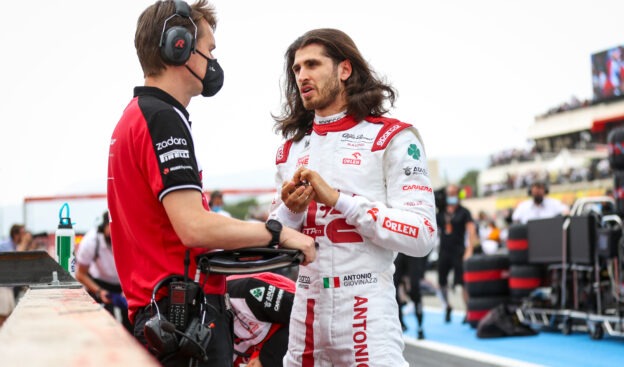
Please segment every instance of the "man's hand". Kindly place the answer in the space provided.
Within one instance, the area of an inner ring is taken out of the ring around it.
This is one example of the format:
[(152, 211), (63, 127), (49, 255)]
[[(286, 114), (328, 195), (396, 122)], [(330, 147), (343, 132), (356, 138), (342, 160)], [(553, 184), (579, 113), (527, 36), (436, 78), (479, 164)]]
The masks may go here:
[(304, 168), (299, 168), (291, 181), (287, 181), (282, 185), (281, 198), (284, 203), (289, 210), (295, 213), (300, 213), (306, 211), (310, 202), (315, 198), (314, 188), (306, 181), (299, 178), (299, 172)]
[(292, 181), (296, 182), (301, 182), (299, 181), (308, 182), (313, 187), (316, 201), (331, 207), (334, 207), (339, 197), (339, 192), (326, 183), (319, 173), (302, 166), (301, 168), (296, 171)]
[(287, 248), (300, 250), (304, 255), (304, 259), (301, 265), (307, 265), (315, 260), (316, 256), (316, 249), (314, 239), (298, 231), (288, 227), (284, 227), (280, 235), (280, 246)]

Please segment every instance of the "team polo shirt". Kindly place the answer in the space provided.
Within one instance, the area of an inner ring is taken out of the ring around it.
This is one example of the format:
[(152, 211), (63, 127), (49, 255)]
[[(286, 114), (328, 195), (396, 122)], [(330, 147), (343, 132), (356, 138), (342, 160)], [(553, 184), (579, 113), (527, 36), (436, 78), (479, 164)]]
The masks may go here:
[[(124, 111), (112, 135), (109, 154), (107, 199), (111, 219), (110, 226), (115, 260), (121, 285), (128, 302), (131, 321), (138, 309), (149, 304), (154, 286), (168, 275), (184, 273), (185, 247), (174, 230), (162, 203), (162, 199), (169, 193), (176, 190), (196, 190), (202, 193), (201, 168), (196, 158), (188, 112), (178, 101), (162, 90), (152, 87), (137, 87), (134, 91), (134, 97)], [(209, 294), (225, 294), (225, 277), (220, 275), (210, 275), (207, 280), (201, 279), (199, 284), (204, 284), (204, 291)], [(205, 249), (191, 249), (190, 276), (195, 277), (195, 256), (206, 251)], [(203, 205), (208, 210), (207, 202), (202, 194)]]

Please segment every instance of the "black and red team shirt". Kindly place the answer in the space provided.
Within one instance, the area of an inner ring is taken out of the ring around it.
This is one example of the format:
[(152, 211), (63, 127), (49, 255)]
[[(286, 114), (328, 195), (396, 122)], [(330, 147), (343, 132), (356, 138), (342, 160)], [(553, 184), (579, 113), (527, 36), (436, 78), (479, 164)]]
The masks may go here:
[[(176, 234), (162, 204), (162, 198), (174, 190), (196, 190), (202, 192), (201, 168), (196, 158), (188, 112), (178, 101), (162, 90), (152, 87), (135, 87), (134, 97), (127, 106), (112, 135), (109, 153), (107, 197), (111, 221), (110, 225), (116, 265), (122, 287), (128, 302), (131, 321), (138, 309), (147, 306), (150, 302), (154, 286), (168, 275), (184, 273), (184, 256), (187, 249)], [(225, 294), (225, 276), (211, 275), (205, 283), (204, 291), (209, 294)], [(195, 256), (206, 249), (191, 249), (190, 276), (195, 274)], [(208, 210), (207, 201), (202, 194), (203, 206)]]

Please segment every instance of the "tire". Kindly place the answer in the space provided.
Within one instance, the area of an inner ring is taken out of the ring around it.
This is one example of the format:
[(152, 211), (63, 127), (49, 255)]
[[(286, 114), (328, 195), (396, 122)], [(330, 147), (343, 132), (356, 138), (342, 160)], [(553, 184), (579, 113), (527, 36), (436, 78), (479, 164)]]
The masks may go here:
[(514, 224), (509, 227), (508, 232), (508, 237), (506, 245), (509, 253), (509, 257), (511, 265), (519, 265), (528, 264), (528, 226), (525, 224)]
[(601, 323), (595, 322), (590, 329), (590, 338), (593, 340), (598, 340), (602, 339), (604, 335), (604, 331), (603, 327)]
[(509, 273), (509, 259), (507, 255), (475, 255), (464, 261), (464, 285), (469, 296), (470, 297), (505, 296), (509, 295), (509, 287), (508, 283)]
[(544, 276), (543, 267), (539, 265), (511, 265), (509, 275), (509, 287), (511, 299), (515, 303), (520, 303), (523, 299), (528, 297), (532, 291), (541, 286), (544, 282)]
[(476, 328), (479, 322), (491, 309), (495, 308), (501, 304), (509, 302), (509, 296), (495, 296), (493, 297), (469, 297), (467, 304), (466, 320), (472, 328)]

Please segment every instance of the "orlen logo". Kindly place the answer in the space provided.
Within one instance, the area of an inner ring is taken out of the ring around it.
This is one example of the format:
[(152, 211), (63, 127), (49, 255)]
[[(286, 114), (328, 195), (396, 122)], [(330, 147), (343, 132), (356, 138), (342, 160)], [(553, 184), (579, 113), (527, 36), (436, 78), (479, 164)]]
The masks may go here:
[(366, 212), (371, 215), (374, 221), (377, 221), (377, 215), (379, 211), (379, 209), (375, 207), (376, 208), (372, 208)]
[(394, 125), (389, 129), (380, 137), (376, 143), (377, 146), (381, 146), (380, 147), (384, 145), (387, 138), (395, 131), (401, 127), (398, 125)]
[(402, 188), (403, 191), (420, 191), (433, 192), (431, 187), (420, 185), (404, 185)]
[(361, 153), (357, 152), (355, 153), (354, 153), (351, 155), (355, 158), (343, 158), (342, 163), (342, 164), (351, 165), (361, 165), (361, 161), (359, 158), (361, 157)]
[(417, 239), (419, 230), (418, 227), (403, 223), (392, 220), (386, 217), (383, 222), (383, 227), (391, 231), (409, 236)]
[(188, 144), (187, 143), (186, 139), (182, 138), (175, 138), (171, 136), (171, 137), (167, 139), (160, 142), (156, 143), (157, 150), (159, 151), (173, 145), (182, 145), (186, 146)]
[(298, 158), (297, 163), (297, 167), (303, 166), (307, 166), (309, 162), (309, 155), (308, 155)]

